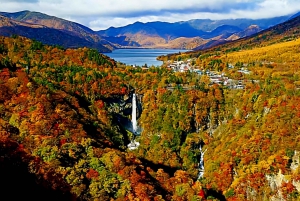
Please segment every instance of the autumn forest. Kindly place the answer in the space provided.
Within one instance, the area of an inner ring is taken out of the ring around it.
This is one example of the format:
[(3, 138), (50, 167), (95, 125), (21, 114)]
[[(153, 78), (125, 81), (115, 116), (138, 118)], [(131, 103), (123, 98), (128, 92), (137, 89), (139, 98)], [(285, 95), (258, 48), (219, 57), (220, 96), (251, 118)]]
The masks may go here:
[[(208, 50), (184, 53), (160, 57), (161, 60), (184, 60), (191, 59), (203, 72), (214, 71), (225, 74), (231, 79), (244, 84), (244, 89), (234, 89), (218, 84), (211, 83), (209, 76), (190, 71), (184, 72), (175, 72), (166, 66), (146, 68), (128, 66), (113, 60), (94, 49), (82, 48), (69, 50), (59, 46), (47, 46), (38, 41), (14, 35), (10, 37), (0, 37), (0, 151), (1, 187), (7, 200), (16, 200), (20, 198), (27, 200), (124, 200), (159, 201), (166, 200), (183, 201), (212, 200), (299, 200), (300, 182), (300, 141), (300, 55), (299, 26), (295, 24), (280, 28), (281, 32), (271, 29), (250, 38), (214, 47)], [(138, 110), (138, 124), (142, 132), (134, 139), (140, 143), (137, 149), (129, 150), (127, 146), (134, 136), (125, 125), (130, 124), (133, 93), (137, 94)], [(243, 67), (252, 73), (244, 74), (239, 70)], [(199, 175), (201, 161), (203, 165), (203, 175)], [(7, 193), (14, 189), (15, 194)]]

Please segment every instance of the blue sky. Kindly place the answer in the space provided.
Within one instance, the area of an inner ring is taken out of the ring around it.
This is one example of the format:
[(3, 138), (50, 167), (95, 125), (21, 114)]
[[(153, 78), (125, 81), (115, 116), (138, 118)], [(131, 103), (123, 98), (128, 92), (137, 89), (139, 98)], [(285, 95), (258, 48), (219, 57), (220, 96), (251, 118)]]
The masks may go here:
[(300, 11), (300, 0), (207, 0), (119, 0), (0, 0), (0, 11), (7, 12), (14, 12), (24, 10), (36, 11), (59, 17), (80, 23), (95, 30), (100, 30), (105, 29), (111, 26), (118, 27), (133, 23), (137, 21), (143, 22), (158, 21), (164, 21), (171, 22), (184, 21), (192, 19), (222, 19), (251, 18), (253, 19), (266, 18), (291, 14)]

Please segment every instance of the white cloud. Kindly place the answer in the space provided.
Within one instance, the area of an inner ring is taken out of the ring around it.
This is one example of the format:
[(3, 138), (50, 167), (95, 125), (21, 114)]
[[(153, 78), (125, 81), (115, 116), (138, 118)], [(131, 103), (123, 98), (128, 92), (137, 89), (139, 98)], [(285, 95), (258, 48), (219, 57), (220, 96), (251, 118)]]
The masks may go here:
[(183, 21), (191, 19), (200, 19), (207, 18), (214, 19), (237, 18), (263, 18), (286, 15), (300, 11), (300, 0), (211, 0), (207, 1), (191, 0), (115, 0), (28, 0), (0, 0), (0, 10), (6, 12), (14, 12), (24, 10), (28, 10), (41, 12), (78, 22), (90, 27), (95, 30), (104, 29), (113, 26), (117, 27), (138, 21), (144, 22), (153, 21), (169, 21), (167, 22)]

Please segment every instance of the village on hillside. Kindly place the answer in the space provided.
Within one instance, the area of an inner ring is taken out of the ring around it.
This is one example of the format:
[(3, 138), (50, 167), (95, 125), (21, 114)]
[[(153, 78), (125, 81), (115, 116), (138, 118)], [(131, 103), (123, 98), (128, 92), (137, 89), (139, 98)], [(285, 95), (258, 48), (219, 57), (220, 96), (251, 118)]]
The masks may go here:
[[(193, 65), (192, 59), (189, 59), (185, 61), (173, 61), (169, 60), (166, 62), (167, 66), (167, 68), (174, 71), (175, 72), (192, 72), (196, 73), (200, 76), (204, 75), (208, 76), (210, 80), (210, 84), (217, 84), (225, 86), (229, 88), (230, 89), (244, 89), (246, 83), (250, 81), (249, 80), (243, 79), (236, 80), (228, 78), (225, 73), (216, 71), (204, 70), (198, 66)], [(248, 64), (243, 64), (243, 67), (238, 68), (237, 72), (238, 72), (244, 75), (248, 75), (252, 72), (247, 69)], [(229, 69), (233, 69), (236, 67), (232, 64), (228, 64), (227, 67)], [(251, 82), (258, 82), (255, 80), (251, 80)]]

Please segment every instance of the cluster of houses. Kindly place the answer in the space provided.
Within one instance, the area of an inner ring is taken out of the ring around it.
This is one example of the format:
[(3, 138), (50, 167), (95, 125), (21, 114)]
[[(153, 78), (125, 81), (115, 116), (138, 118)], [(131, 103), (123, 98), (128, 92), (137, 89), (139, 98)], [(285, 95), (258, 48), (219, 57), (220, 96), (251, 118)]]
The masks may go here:
[(172, 63), (170, 63), (170, 61), (168, 61), (169, 65), (168, 63), (168, 68), (171, 68), (173, 71), (178, 72), (184, 72), (191, 71), (193, 67), (190, 62), (190, 60), (186, 61), (188, 62), (180, 61), (175, 61)]
[[(199, 69), (191, 64), (191, 59), (184, 62), (185, 61), (173, 61), (175, 62), (168, 61), (166, 66), (176, 72), (192, 72), (196, 73), (200, 76), (205, 75), (207, 75), (210, 79), (211, 84), (219, 84), (225, 86), (226, 86), (231, 89), (244, 89), (245, 87), (245, 81), (243, 80), (236, 80), (230, 79), (223, 73), (212, 71), (207, 70), (205, 71)], [(250, 72), (245, 66), (241, 68), (237, 71), (239, 72), (246, 75), (251, 73)], [(228, 64), (228, 69), (232, 69), (234, 68), (233, 64)]]
[(221, 85), (226, 86), (230, 89), (244, 89), (245, 87), (245, 81), (243, 80), (237, 80), (229, 79), (224, 73), (218, 74), (218, 72), (207, 71), (206, 73), (207, 75), (210, 79), (211, 84), (217, 84)]

